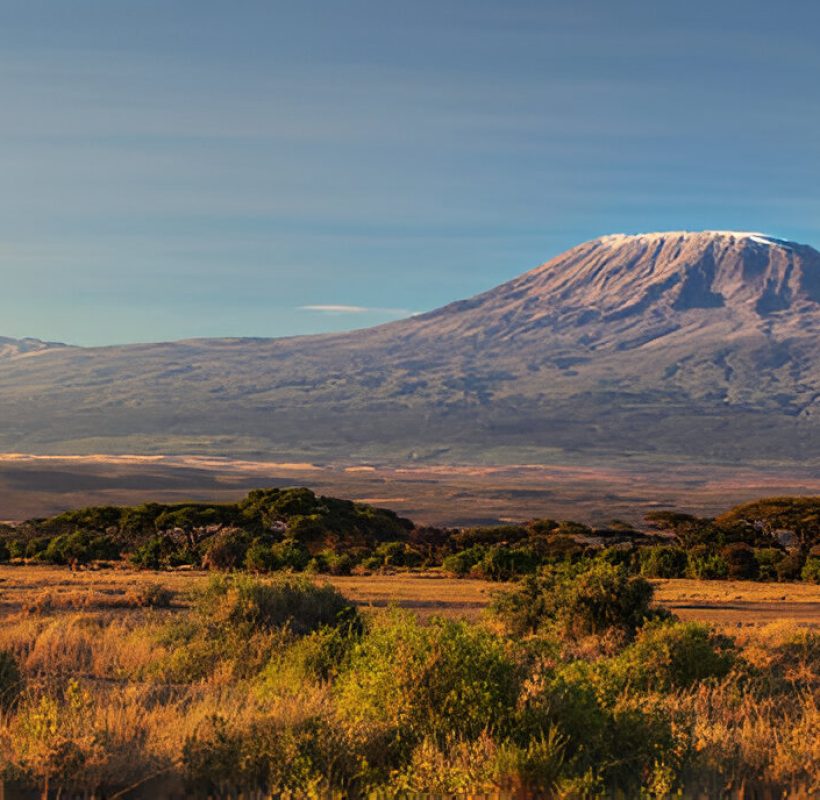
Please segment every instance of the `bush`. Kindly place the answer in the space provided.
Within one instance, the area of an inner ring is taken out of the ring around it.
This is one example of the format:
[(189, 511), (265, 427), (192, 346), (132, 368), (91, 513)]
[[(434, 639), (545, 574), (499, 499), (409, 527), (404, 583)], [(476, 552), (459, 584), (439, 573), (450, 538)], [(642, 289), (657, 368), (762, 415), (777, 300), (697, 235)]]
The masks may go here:
[(26, 554), (26, 542), (20, 539), (12, 539), (7, 541), (7, 545), (10, 553), (10, 558), (15, 559), (24, 558)]
[(590, 634), (599, 634), (615, 627), (630, 635), (653, 615), (650, 606), (653, 593), (652, 585), (643, 578), (629, 576), (625, 568), (599, 562), (584, 568), (548, 569), (542, 577), (526, 579), (520, 588), (497, 597), (491, 606), (493, 610), (507, 625), (514, 634), (534, 633), (543, 627), (554, 627), (560, 635), (574, 638)]
[(466, 550), (477, 545), (487, 546), (492, 545), (515, 543), (528, 538), (528, 532), (526, 528), (515, 525), (496, 525), (498, 526), (469, 528), (454, 533), (450, 538), (452, 544), (456, 549)]
[(421, 626), (413, 616), (396, 612), (366, 635), (353, 650), (348, 668), (340, 677), (337, 685), (340, 710), (345, 716), (359, 723), (373, 723), (387, 726), (398, 740), (413, 744), (428, 735), (440, 741), (452, 737), (476, 738), (484, 729), (498, 730), (506, 728), (515, 705), (519, 686), (517, 669), (502, 640), (482, 628), (462, 622), (435, 620), (428, 626)]
[(805, 557), (799, 552), (795, 552), (787, 555), (776, 565), (775, 570), (779, 581), (784, 582), (798, 581), (801, 577), (803, 567), (805, 563)]
[(278, 561), (273, 552), (270, 544), (261, 539), (255, 539), (251, 544), (248, 549), (245, 556), (245, 568), (252, 572), (269, 572), (277, 568)]
[(126, 595), (127, 600), (139, 607), (146, 608), (170, 608), (174, 595), (173, 591), (159, 584), (152, 584), (141, 585), (129, 591)]
[(421, 798), (511, 797), (530, 798), (553, 797), (562, 772), (565, 740), (554, 727), (523, 744), (508, 740), (500, 742), (486, 733), (474, 740), (452, 740), (443, 745), (428, 737), (415, 747), (406, 766), (397, 774), (391, 775), (390, 792), (375, 796)]
[(355, 564), (354, 559), (346, 552), (341, 554), (332, 554), (328, 556), (328, 563), (330, 574), (339, 576), (350, 575)]
[(61, 534), (49, 540), (45, 548), (37, 554), (38, 559), (52, 564), (87, 563), (93, 560), (120, 558), (119, 546), (110, 536), (97, 534), (86, 531), (77, 531), (69, 534)]
[(577, 563), (583, 556), (585, 548), (568, 535), (560, 535), (556, 534), (536, 542), (535, 547), (543, 563), (551, 564), (570, 563)]
[(249, 544), (249, 535), (246, 531), (235, 528), (229, 528), (220, 531), (210, 538), (207, 543), (203, 565), (209, 568), (221, 570), (230, 570), (240, 567), (244, 564)]
[(133, 551), (129, 558), (132, 564), (140, 568), (154, 570), (199, 562), (199, 555), (185, 544), (176, 543), (170, 536), (154, 536)]
[(134, 566), (145, 569), (158, 569), (164, 564), (165, 550), (164, 543), (162, 537), (154, 537), (130, 553), (129, 559)]
[(535, 572), (537, 564), (536, 560), (530, 551), (522, 548), (512, 548), (505, 546), (495, 546), (490, 548), (476, 568), (479, 575), (491, 580), (502, 581), (507, 581), (524, 574), (531, 574)]
[(727, 564), (727, 577), (731, 579), (754, 580), (759, 577), (759, 567), (752, 548), (744, 543), (734, 543), (724, 547), (721, 552), (722, 557)]
[(403, 542), (395, 541), (382, 544), (374, 550), (374, 556), (381, 560), (380, 566), (393, 567), (415, 567), (420, 565), (423, 560), (422, 556)]
[(806, 497), (792, 496), (766, 498), (740, 505), (717, 518), (717, 523), (726, 528), (744, 526), (769, 537), (775, 537), (779, 532), (784, 530), (793, 532), (801, 546), (807, 548), (816, 543), (820, 543), (820, 497)]
[(817, 584), (820, 583), (820, 557), (816, 556), (809, 556), (806, 561), (801, 572), (801, 576), (804, 581)]
[(598, 555), (599, 560), (615, 566), (622, 566), (632, 573), (635, 560), (639, 557), (639, 553), (633, 546), (620, 546), (616, 545), (603, 548)]
[(51, 539), (45, 538), (36, 538), (34, 539), (30, 539), (26, 542), (25, 547), (24, 557), (28, 559), (39, 559), (41, 555), (49, 545)]
[(728, 566), (725, 559), (706, 545), (696, 545), (688, 552), (687, 577), (704, 580), (713, 579), (725, 579), (728, 574)]
[(562, 797), (643, 797), (640, 784), (649, 777), (655, 764), (666, 755), (674, 756), (675, 741), (668, 714), (643, 697), (612, 690), (613, 680), (600, 665), (576, 661), (558, 665), (554, 670), (540, 676), (534, 681), (540, 691), (530, 693), (520, 715), (519, 728), (526, 726), (534, 731), (555, 729), (564, 742), (563, 780), (560, 785)]
[(271, 547), (271, 553), (273, 561), (273, 565), (272, 569), (285, 570), (290, 570), (298, 572), (303, 571), (307, 566), (310, 560), (310, 554), (307, 548), (303, 543), (293, 540), (287, 540), (276, 544)]
[(460, 577), (466, 576), (483, 558), (486, 552), (485, 548), (481, 546), (474, 546), (471, 548), (445, 557), (442, 562), (442, 567), (444, 571)]
[(315, 555), (309, 562), (306, 568), (308, 571), (316, 573), (326, 573), (336, 575), (350, 575), (355, 562), (352, 557), (347, 554), (337, 554), (330, 550), (326, 550)]
[(217, 625), (250, 630), (280, 628), (286, 627), (297, 635), (303, 635), (325, 626), (347, 629), (360, 627), (359, 615), (354, 605), (330, 585), (319, 586), (306, 578), (283, 577), (269, 582), (265, 582), (245, 576), (213, 578), (199, 597), (197, 607), (203, 616)]
[(0, 563), (6, 563), (11, 559), (12, 555), (10, 548), (5, 540), (0, 540)]
[(264, 697), (269, 698), (284, 695), (296, 696), (313, 682), (324, 682), (335, 678), (347, 660), (351, 650), (357, 640), (356, 632), (343, 631), (338, 628), (323, 627), (303, 637), (298, 638), (280, 651), (273, 654), (269, 662), (260, 675), (259, 687)]
[(670, 546), (655, 546), (640, 549), (640, 570), (643, 575), (654, 578), (680, 578), (685, 575), (687, 566), (687, 554), (682, 548)]
[(785, 553), (779, 548), (758, 548), (754, 550), (754, 556), (757, 562), (759, 579), (765, 581), (770, 581), (777, 580), (777, 565), (785, 558)]
[(362, 567), (367, 571), (377, 571), (381, 570), (383, 563), (381, 558), (373, 555), (364, 558), (361, 562)]
[(720, 678), (726, 675), (734, 663), (734, 646), (730, 639), (712, 632), (707, 626), (692, 622), (663, 622), (647, 624), (639, 631), (634, 642), (610, 662), (608, 668), (621, 689), (626, 685), (633, 689), (658, 692), (687, 687), (696, 682), (709, 678)]
[[(328, 755), (341, 743), (327, 740), (333, 734), (321, 720), (305, 719), (288, 725), (277, 719), (256, 719), (242, 728), (236, 723), (230, 724), (222, 717), (214, 715), (203, 721), (194, 735), (187, 737), (182, 747), (182, 759), (189, 796), (202, 797), (264, 796), (286, 798), (331, 796), (327, 778), (343, 760), (343, 754), (336, 754), (335, 763), (328, 764)], [(338, 780), (342, 775), (334, 774)]]

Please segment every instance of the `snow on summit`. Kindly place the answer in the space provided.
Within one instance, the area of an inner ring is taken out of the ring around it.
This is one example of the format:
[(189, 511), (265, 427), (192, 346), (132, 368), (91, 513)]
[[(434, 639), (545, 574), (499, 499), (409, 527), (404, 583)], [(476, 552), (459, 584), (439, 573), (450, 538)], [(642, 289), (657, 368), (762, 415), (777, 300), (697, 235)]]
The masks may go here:
[(603, 236), (596, 240), (611, 246), (616, 246), (634, 241), (641, 241), (654, 242), (673, 239), (686, 240), (698, 239), (703, 240), (719, 240), (723, 239), (740, 240), (750, 240), (762, 244), (782, 246), (788, 243), (784, 240), (760, 232), (742, 231), (731, 231), (711, 230), (709, 231), (673, 231), (630, 234), (617, 233)]

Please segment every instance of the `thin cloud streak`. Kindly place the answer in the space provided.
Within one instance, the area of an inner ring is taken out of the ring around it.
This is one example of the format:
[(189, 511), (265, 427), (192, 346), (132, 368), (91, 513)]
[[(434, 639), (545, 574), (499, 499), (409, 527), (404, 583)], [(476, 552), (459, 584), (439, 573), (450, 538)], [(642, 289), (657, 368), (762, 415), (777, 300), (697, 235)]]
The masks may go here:
[(363, 314), (367, 313), (388, 315), (393, 316), (412, 316), (418, 313), (407, 309), (393, 308), (369, 307), (339, 304), (310, 304), (310, 305), (297, 306), (298, 310), (332, 314)]

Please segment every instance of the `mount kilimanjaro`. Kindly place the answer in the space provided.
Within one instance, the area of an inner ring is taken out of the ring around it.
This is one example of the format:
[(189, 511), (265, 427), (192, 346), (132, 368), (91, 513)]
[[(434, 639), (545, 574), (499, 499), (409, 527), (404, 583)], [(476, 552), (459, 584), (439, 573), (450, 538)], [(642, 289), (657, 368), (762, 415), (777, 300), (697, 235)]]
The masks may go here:
[(754, 233), (716, 232), (610, 235), (583, 244), (488, 292), (406, 320), (348, 333), (277, 339), (208, 339), (146, 345), (82, 348), (0, 338), (0, 450), (60, 453), (204, 453), (247, 456), (285, 454), (314, 459), (377, 459), (399, 461), (409, 458), (498, 461), (643, 455), (663, 459), (695, 459), (736, 463), (778, 461), (820, 464), (820, 253), (810, 247)]

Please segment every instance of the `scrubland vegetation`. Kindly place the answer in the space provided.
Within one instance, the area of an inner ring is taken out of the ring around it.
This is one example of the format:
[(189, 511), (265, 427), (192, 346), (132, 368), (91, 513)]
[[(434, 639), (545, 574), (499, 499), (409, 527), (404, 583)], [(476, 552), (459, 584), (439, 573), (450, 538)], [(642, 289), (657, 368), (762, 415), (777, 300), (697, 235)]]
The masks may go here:
[(559, 564), (588, 564), (599, 561), (621, 565), (632, 574), (653, 578), (727, 579), (820, 582), (820, 497), (772, 498), (742, 505), (714, 519), (667, 511), (650, 513), (641, 531), (616, 520), (606, 527), (594, 529), (578, 522), (536, 518), (524, 524), (458, 529), (417, 526), (389, 510), (317, 495), (306, 488), (255, 490), (239, 503), (218, 505), (193, 504), (87, 508), (0, 529), (0, 560), (78, 565), (92, 561), (126, 559), (136, 567), (155, 569), (193, 566), (221, 570), (245, 569), (251, 572), (303, 571), (336, 575), (399, 569), (436, 568), (453, 575), (507, 581)]
[[(788, 623), (731, 633), (677, 618), (654, 602), (652, 578), (679, 577), (817, 581), (819, 501), (811, 498), (779, 498), (741, 506), (714, 520), (664, 512), (650, 517), (643, 532), (617, 522), (605, 529), (541, 519), (518, 525), (456, 530), (417, 527), (391, 512), (294, 489), (256, 491), (239, 504), (91, 508), (6, 528), (2, 558), (20, 564), (55, 563), (78, 567), (90, 562), (157, 570), (202, 567), (216, 572), (209, 578), (159, 572), (116, 594), (92, 583), (71, 592), (46, 591), (10, 602), (6, 583), (0, 584), (0, 760), (8, 786), (52, 797), (105, 792), (107, 796), (228, 796), (241, 792), (280, 797), (450, 796), (467, 793), (514, 797), (815, 796), (820, 790), (820, 640), (815, 632)], [(502, 581), (487, 611), (471, 620), (418, 617), (401, 609), (364, 610), (318, 576), (417, 570)]]
[(620, 566), (601, 562), (547, 568), (497, 595), (488, 613), (476, 623), (438, 618), (425, 623), (399, 608), (362, 612), (332, 587), (298, 576), (216, 575), (185, 596), (154, 582), (111, 605), (102, 593), (81, 603), (30, 604), (7, 615), (0, 631), (0, 756), (9, 785), (62, 796), (74, 793), (153, 797), (186, 791), (195, 796), (225, 796), (242, 791), (282, 797), (456, 795), (467, 792), (509, 797), (710, 796), (811, 796), (820, 790), (820, 714), (817, 707), (820, 642), (814, 632), (785, 624), (746, 632), (734, 638), (698, 623), (678, 621), (652, 603), (652, 585)]

